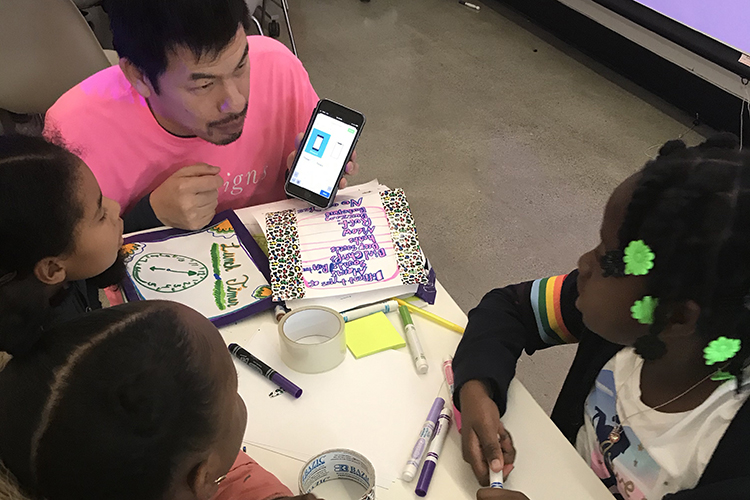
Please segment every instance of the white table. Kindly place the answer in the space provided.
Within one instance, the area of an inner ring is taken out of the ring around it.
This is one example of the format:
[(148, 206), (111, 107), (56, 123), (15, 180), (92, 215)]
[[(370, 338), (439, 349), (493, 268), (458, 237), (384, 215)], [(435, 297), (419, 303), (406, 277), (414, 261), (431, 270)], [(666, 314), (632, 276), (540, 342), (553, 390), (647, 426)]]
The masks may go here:
[[(506, 481), (507, 488), (522, 491), (532, 500), (589, 499), (612, 500), (612, 496), (519, 381), (514, 380), (510, 388), (507, 411), (503, 421), (513, 436), (517, 454), (514, 471)], [(473, 499), (479, 486), (469, 466), (462, 459), (459, 433), (452, 427), (428, 493), (428, 498), (457, 500)], [(427, 356), (434, 366), (447, 355), (453, 354), (461, 336), (416, 315), (412, 315)], [(299, 472), (303, 465), (303, 461), (249, 444), (247, 453), (273, 473), (295, 493)], [(276, 335), (277, 325), (270, 312), (265, 312), (221, 330), (226, 342), (247, 342), (253, 335), (262, 334)], [(468, 319), (443, 287), (438, 284), (437, 302), (429, 310), (460, 325), (465, 325)], [(377, 500), (401, 500), (418, 498), (414, 492), (416, 481), (407, 484), (397, 479), (389, 489), (377, 487)], [(239, 390), (242, 395), (243, 385), (257, 383), (258, 374), (249, 371), (239, 374)], [(257, 225), (247, 211), (239, 210), (238, 214), (252, 231)], [(449, 399), (444, 386), (440, 394), (435, 393)], [(325, 500), (338, 500), (327, 496)], [(289, 370), (284, 366), (275, 368)]]

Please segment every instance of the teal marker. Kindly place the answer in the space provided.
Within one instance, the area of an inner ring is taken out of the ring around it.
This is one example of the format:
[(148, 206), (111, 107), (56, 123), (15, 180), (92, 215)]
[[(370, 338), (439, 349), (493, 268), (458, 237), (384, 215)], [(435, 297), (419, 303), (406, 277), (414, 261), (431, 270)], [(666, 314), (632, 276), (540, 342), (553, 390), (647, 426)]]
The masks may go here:
[(407, 344), (411, 354), (414, 364), (418, 373), (423, 374), (427, 373), (428, 369), (428, 364), (414, 325), (411, 316), (407, 307), (402, 305), (399, 310), (405, 330)]

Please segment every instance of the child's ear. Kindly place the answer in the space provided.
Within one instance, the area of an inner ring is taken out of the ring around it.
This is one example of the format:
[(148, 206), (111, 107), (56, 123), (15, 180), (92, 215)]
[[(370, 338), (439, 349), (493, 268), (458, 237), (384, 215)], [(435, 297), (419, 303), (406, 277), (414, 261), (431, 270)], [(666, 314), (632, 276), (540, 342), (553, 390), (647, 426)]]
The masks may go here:
[(37, 279), (41, 282), (48, 285), (57, 285), (64, 282), (66, 280), (67, 274), (65, 268), (57, 257), (48, 257), (38, 261), (34, 268), (34, 273)]
[(140, 95), (145, 98), (150, 98), (152, 91), (151, 86), (146, 75), (127, 58), (119, 58), (119, 65), (126, 78)]
[(213, 474), (212, 469), (209, 464), (212, 462), (210, 458), (201, 462), (192, 468), (187, 478), (188, 486), (197, 500), (209, 500), (215, 495), (218, 489), (217, 477)]
[(701, 308), (694, 300), (689, 300), (675, 306), (672, 310), (669, 321), (671, 335), (676, 336), (682, 336), (691, 335), (696, 331), (697, 323), (701, 313)]

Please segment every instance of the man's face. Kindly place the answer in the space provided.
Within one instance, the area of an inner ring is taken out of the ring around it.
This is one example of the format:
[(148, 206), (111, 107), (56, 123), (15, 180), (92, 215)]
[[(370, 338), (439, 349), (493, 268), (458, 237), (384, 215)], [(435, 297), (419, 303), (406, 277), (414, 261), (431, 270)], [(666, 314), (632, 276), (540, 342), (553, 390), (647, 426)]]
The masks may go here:
[(169, 53), (167, 70), (158, 78), (160, 93), (152, 91), (148, 99), (151, 108), (161, 125), (174, 134), (184, 136), (195, 136), (217, 145), (225, 145), (235, 141), (241, 136), (247, 111), (249, 91), (248, 43), (241, 25), (231, 42), (216, 57), (204, 56), (199, 61), (187, 47), (180, 47)]

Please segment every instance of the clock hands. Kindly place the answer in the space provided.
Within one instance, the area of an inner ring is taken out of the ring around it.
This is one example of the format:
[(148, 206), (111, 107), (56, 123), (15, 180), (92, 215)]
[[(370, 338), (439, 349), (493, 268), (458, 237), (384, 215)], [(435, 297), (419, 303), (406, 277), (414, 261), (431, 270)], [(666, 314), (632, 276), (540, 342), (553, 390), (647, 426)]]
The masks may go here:
[(154, 266), (153, 266), (149, 269), (152, 271), (165, 271), (175, 273), (186, 274), (189, 276), (194, 276), (198, 274), (197, 272), (191, 270), (185, 271), (174, 270), (167, 268), (162, 268)]

